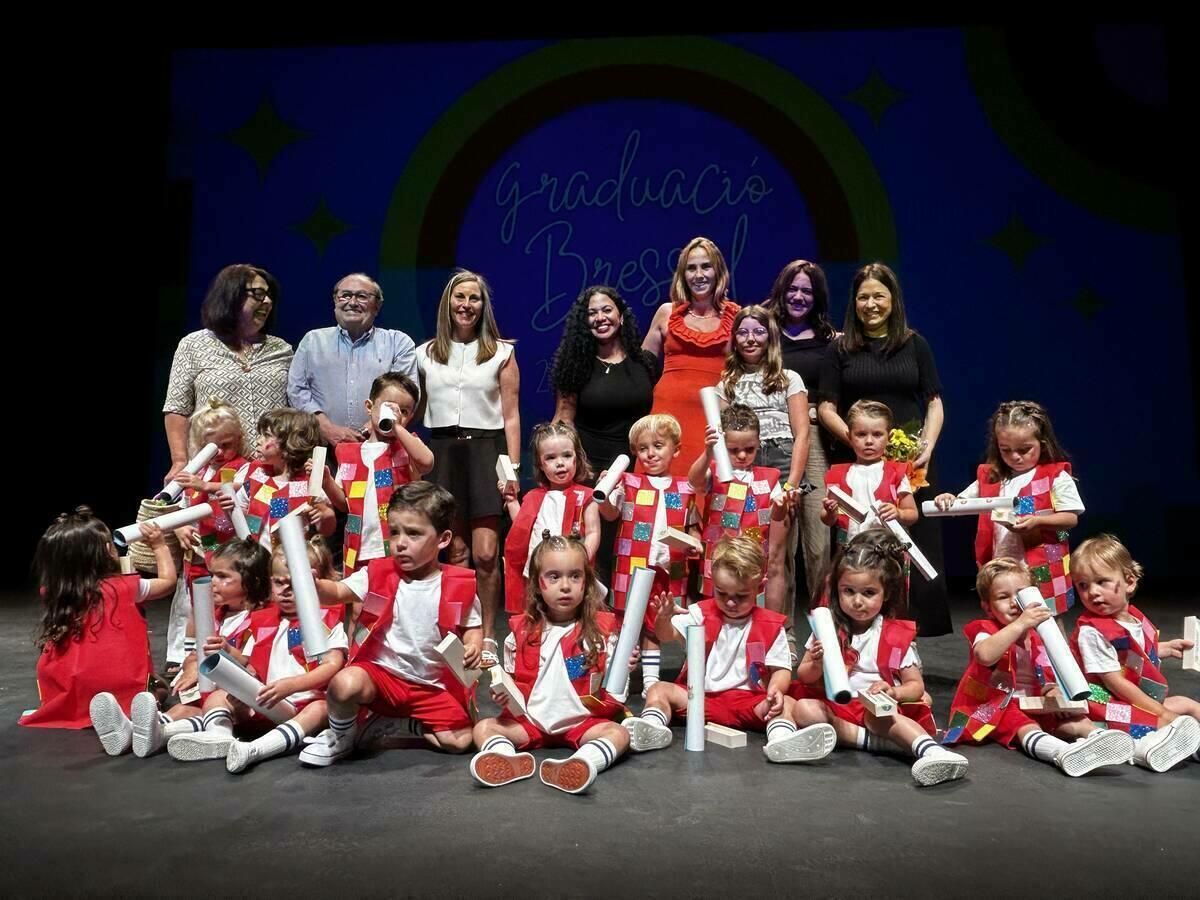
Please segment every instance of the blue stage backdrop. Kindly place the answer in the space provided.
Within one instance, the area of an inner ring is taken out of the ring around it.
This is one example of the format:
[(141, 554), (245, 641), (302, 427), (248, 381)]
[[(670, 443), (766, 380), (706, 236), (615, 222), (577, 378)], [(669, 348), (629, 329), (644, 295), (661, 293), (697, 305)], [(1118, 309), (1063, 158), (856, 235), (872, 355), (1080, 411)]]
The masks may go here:
[[(946, 427), (938, 453), (942, 486), (953, 491), (969, 483), (984, 448), (986, 418), (1002, 400), (1032, 398), (1045, 403), (1073, 460), (1088, 510), (1075, 539), (1108, 527), (1129, 538), (1136, 553), (1158, 574), (1184, 574), (1185, 515), (1200, 495), (1181, 258), (1169, 169), (1146, 150), (1166, 128), (1167, 77), (1162, 35), (1153, 28), (1089, 28), (1073, 35), (1071, 67), (1054, 63), (1036, 36), (970, 29), (252, 50), (189, 50), (174, 57), (169, 178), (190, 188), (191, 212), (186, 327), (195, 329), (206, 282), (226, 263), (246, 260), (269, 268), (283, 283), (276, 332), (296, 345), (307, 329), (332, 324), (331, 286), (346, 272), (376, 273), (387, 297), (379, 324), (405, 329), (418, 341), (431, 336), (440, 288), (455, 265), (482, 271), (491, 281), (501, 330), (518, 341), (524, 431), (553, 412), (547, 370), (567, 308), (582, 287), (595, 281), (615, 285), (639, 313), (643, 328), (667, 291), (679, 246), (698, 233), (715, 239), (732, 267), (734, 299), (761, 301), (780, 267), (797, 256), (818, 260), (830, 275), (834, 319), (842, 321), (852, 271), (878, 258), (899, 270), (911, 322), (932, 343), (945, 387)], [(970, 574), (969, 522), (948, 525), (948, 572)], [(1105, 109), (1109, 127), (1076, 127), (1090, 109)]]

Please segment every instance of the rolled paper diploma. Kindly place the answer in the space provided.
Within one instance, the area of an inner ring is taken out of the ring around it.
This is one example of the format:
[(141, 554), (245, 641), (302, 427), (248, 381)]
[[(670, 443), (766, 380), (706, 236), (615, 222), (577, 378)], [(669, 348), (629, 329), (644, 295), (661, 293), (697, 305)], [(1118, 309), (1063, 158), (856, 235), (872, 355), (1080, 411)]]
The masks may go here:
[(329, 650), (329, 633), (325, 626), (308, 556), (304, 525), (299, 516), (289, 515), (280, 520), (278, 531), (290, 574), (292, 591), (300, 623), (301, 633), (306, 659), (317, 659)]
[(655, 575), (654, 569), (644, 567), (634, 570), (626, 597), (626, 603), (621, 628), (613, 654), (608, 663), (608, 671), (605, 686), (606, 691), (612, 696), (624, 696), (628, 690), (629, 659), (641, 633)]
[[(197, 474), (213, 458), (218, 451), (216, 443), (208, 443), (193, 457), (187, 462), (182, 471), (191, 474)], [(182, 486), (172, 479), (153, 499), (172, 501), (176, 500), (182, 491)]]
[(811, 628), (817, 640), (821, 642), (823, 651), (822, 663), (825, 688), (828, 699), (834, 703), (843, 704), (849, 703), (853, 695), (850, 688), (846, 670), (831, 613), (827, 607), (817, 607), (808, 616)]
[(326, 496), (323, 486), (324, 475), (326, 467), (326, 456), (327, 448), (323, 445), (316, 445), (313, 450), (311, 457), (312, 461), (312, 469), (309, 479), (309, 492), (311, 497), (318, 500), (325, 500)]
[[(214, 510), (211, 504), (205, 503), (191, 507), (187, 507), (165, 515), (146, 520), (158, 526), (165, 532), (185, 525), (189, 525), (214, 514)], [(118, 547), (125, 548), (131, 543), (141, 540), (141, 532), (138, 523), (117, 528), (113, 533), (114, 542)]]
[(398, 417), (398, 410), (392, 403), (384, 402), (381, 407), (378, 423), (378, 428), (381, 433), (389, 434), (394, 430)]
[(218, 687), (277, 724), (281, 724), (295, 717), (297, 713), (296, 708), (286, 700), (282, 700), (272, 708), (268, 709), (257, 702), (257, 695), (266, 686), (241, 666), (230, 656), (223, 651), (208, 656), (200, 664), (200, 673), (212, 681)]
[(603, 503), (616, 486), (630, 464), (630, 459), (625, 453), (616, 457), (610, 465), (605, 476), (595, 487), (593, 494), (594, 502)]
[[(204, 658), (203, 648), (207, 639), (217, 633), (212, 595), (211, 576), (203, 576), (193, 580), (191, 584), (193, 627), (197, 650), (197, 659)], [(201, 676), (199, 680), (199, 689), (203, 694), (213, 691), (213, 684), (208, 678)]]
[(707, 424), (717, 430), (720, 437), (712, 449), (713, 458), (716, 464), (717, 479), (724, 484), (733, 480), (733, 468), (724, 439), (720, 418), (720, 410), (719, 401), (714, 387), (706, 387), (700, 389), (700, 397)]
[(943, 517), (985, 514), (997, 509), (1014, 509), (1017, 503), (1017, 497), (992, 497), (988, 498), (956, 498), (948, 509), (944, 510), (939, 509), (934, 501), (924, 501), (921, 506), (922, 515), (928, 517)]
[(705, 630), (703, 625), (688, 625), (686, 637), (688, 706), (685, 740), (685, 751), (705, 751), (705, 684), (706, 668), (705, 645)]
[[(243, 540), (250, 537), (250, 530), (244, 512), (236, 503), (236, 498), (235, 503), (229, 515), (235, 530), (236, 537)], [(222, 485), (221, 492), (231, 497), (235, 497), (235, 488), (230, 482)]]
[[(1061, 692), (1074, 701), (1090, 697), (1090, 687), (1068, 645), (1054, 618), (1050, 618), (1037, 626), (1036, 631), (1044, 646), (1053, 668)], [(1016, 598), (1018, 605), (1024, 610), (1038, 604), (1046, 605), (1038, 587), (1028, 587), (1020, 590)]]

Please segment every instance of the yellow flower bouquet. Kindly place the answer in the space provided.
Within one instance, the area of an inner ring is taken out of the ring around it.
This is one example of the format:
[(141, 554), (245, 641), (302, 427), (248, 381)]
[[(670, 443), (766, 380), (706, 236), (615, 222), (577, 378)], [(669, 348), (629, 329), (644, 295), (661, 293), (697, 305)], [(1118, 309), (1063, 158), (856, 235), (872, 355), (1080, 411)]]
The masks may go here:
[(914, 492), (919, 489), (928, 485), (926, 478), (926, 467), (914, 467), (913, 462), (925, 449), (926, 443), (921, 437), (920, 429), (893, 428), (890, 432), (886, 450), (887, 459), (894, 461), (907, 463), (907, 476)]

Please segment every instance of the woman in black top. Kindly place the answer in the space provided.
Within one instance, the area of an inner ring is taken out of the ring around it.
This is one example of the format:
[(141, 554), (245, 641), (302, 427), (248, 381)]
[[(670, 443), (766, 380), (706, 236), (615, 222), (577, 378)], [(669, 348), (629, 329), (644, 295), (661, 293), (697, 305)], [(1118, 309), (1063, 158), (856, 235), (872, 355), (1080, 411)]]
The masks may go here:
[(800, 516), (800, 537), (796, 559), (797, 583), (806, 583), (811, 597), (830, 558), (830, 531), (821, 521), (821, 503), (825, 495), (824, 476), (828, 466), (826, 452), (816, 417), (817, 404), (822, 399), (820, 391), (820, 372), (827, 349), (834, 337), (834, 330), (828, 318), (828, 289), (825, 274), (819, 266), (807, 260), (797, 259), (787, 264), (778, 275), (764, 305), (773, 312), (781, 334), (781, 344), (784, 368), (799, 374), (808, 392), (811, 421), (809, 449), (803, 477), (818, 489), (803, 498)]
[[(931, 461), (943, 424), (942, 388), (931, 349), (923, 337), (908, 327), (900, 287), (893, 271), (881, 262), (865, 266), (854, 276), (843, 336), (830, 346), (820, 373), (822, 398), (817, 411), (821, 422), (838, 442), (833, 451), (833, 462), (853, 461), (844, 414), (857, 399), (868, 399), (884, 403), (892, 410), (895, 427), (919, 425), (926, 446), (913, 463), (914, 468), (928, 467), (926, 478), (930, 485), (914, 492), (916, 501), (936, 495), (936, 475)], [(910, 607), (922, 637), (950, 633), (951, 629), (944, 574), (930, 583), (916, 573), (911, 580)], [(922, 518), (908, 531), (936, 570), (944, 572), (940, 520)]]
[[(642, 337), (635, 315), (615, 289), (605, 286), (589, 286), (579, 296), (566, 317), (563, 337), (552, 362), (551, 381), (556, 393), (555, 420), (574, 424), (595, 473), (605, 470), (617, 455), (630, 454), (628, 433), (634, 422), (651, 411), (654, 386), (660, 375), (658, 358), (641, 349)], [(596, 561), (598, 576), (608, 585), (617, 522), (605, 522)]]

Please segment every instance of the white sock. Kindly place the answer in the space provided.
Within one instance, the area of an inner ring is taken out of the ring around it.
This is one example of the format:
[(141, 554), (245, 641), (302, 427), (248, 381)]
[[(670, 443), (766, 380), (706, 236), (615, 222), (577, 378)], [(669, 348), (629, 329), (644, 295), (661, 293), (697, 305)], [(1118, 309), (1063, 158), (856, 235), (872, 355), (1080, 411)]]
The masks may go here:
[(293, 719), (276, 727), (269, 732), (250, 743), (249, 750), (251, 757), (256, 760), (263, 760), (292, 751), (299, 747), (305, 734), (304, 729), (297, 723), (297, 719)]
[(195, 716), (179, 720), (172, 720), (168, 719), (162, 723), (162, 733), (165, 738), (169, 738), (177, 734), (190, 733), (198, 732), (204, 730), (204, 716)]
[(233, 724), (232, 716), (229, 710), (222, 708), (218, 708), (209, 711), (203, 715), (203, 730), (207, 732), (223, 733), (232, 736)]
[(885, 752), (887, 749), (887, 742), (879, 736), (871, 732), (863, 726), (857, 726), (857, 730), (854, 741), (855, 748), (859, 750), (875, 753)]
[(1021, 740), (1021, 746), (1025, 753), (1032, 758), (1051, 763), (1055, 761), (1060, 753), (1068, 748), (1069, 744), (1054, 736), (1039, 729), (1035, 729), (1026, 734)]
[(572, 758), (578, 757), (588, 759), (593, 763), (597, 773), (602, 772), (616, 761), (619, 754), (614, 744), (606, 738), (599, 738), (585, 743), (573, 754)]
[(655, 683), (660, 680), (660, 671), (661, 651), (658, 649), (649, 650), (643, 649), (641, 653), (643, 684), (647, 685)]
[(920, 758), (930, 753), (945, 752), (939, 744), (927, 735), (921, 735), (912, 742), (911, 751), (915, 758)]
[(481, 747), (479, 752), (482, 753), (492, 752), (507, 756), (515, 756), (517, 751), (515, 746), (512, 741), (505, 737), (501, 736), (494, 736), (487, 739)]
[(778, 740), (783, 739), (796, 732), (796, 727), (791, 721), (778, 717), (769, 722), (766, 728), (766, 743), (771, 744)]
[(353, 733), (355, 729), (357, 721), (357, 714), (353, 714), (349, 718), (343, 719), (336, 718), (331, 711), (328, 717), (328, 723), (330, 728), (334, 735), (335, 739), (339, 740)]
[(654, 707), (646, 707), (640, 717), (662, 727), (669, 727), (669, 720), (666, 714)]

